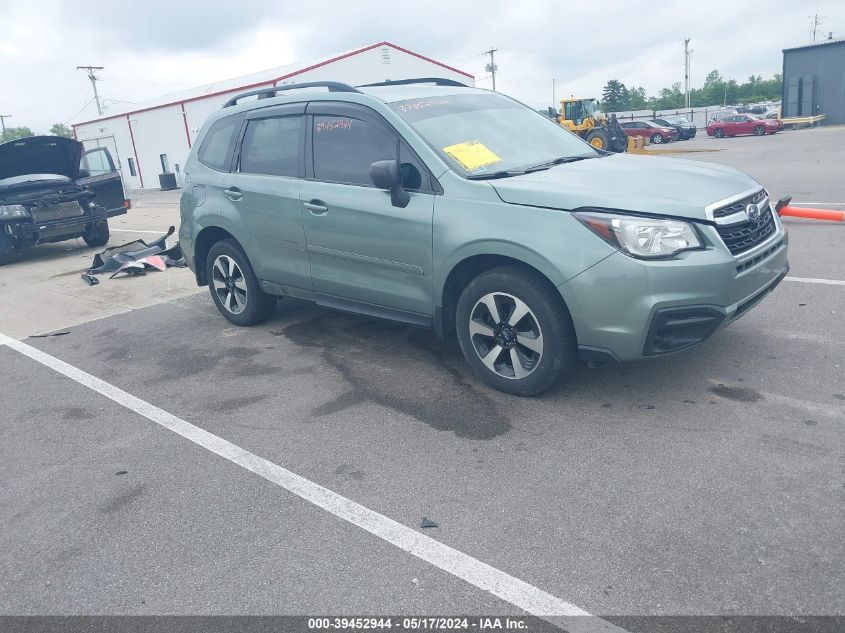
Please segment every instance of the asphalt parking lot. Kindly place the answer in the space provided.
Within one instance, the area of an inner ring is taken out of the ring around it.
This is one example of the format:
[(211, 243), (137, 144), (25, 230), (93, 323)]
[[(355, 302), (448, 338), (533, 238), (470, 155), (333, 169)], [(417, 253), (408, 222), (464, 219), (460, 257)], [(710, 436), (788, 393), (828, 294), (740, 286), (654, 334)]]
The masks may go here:
[[(516, 398), (493, 391), (472, 376), (454, 342), (439, 343), (431, 333), (283, 300), (269, 323), (248, 330), (231, 326), (181, 270), (86, 287), (77, 276), (92, 253), (67, 253), (65, 243), (0, 270), (0, 286), (7, 299), (0, 314), (0, 333), (25, 341), (27, 351), (0, 337), (0, 377), (4, 394), (0, 428), (0, 614), (499, 614), (585, 612), (602, 615), (845, 615), (843, 545), (843, 428), (845, 409), (845, 224), (789, 219), (791, 277), (749, 314), (694, 350), (647, 362), (594, 369), (581, 365), (570, 379), (539, 399)], [(831, 209), (845, 209), (845, 128), (820, 128), (765, 137), (700, 138), (666, 147), (720, 149), (681, 157), (730, 164), (756, 177), (774, 193)], [(179, 220), (174, 196), (151, 196), (112, 244), (161, 231)], [(28, 333), (68, 330), (63, 336), (24, 339)], [(438, 527), (420, 528), (424, 516)]]

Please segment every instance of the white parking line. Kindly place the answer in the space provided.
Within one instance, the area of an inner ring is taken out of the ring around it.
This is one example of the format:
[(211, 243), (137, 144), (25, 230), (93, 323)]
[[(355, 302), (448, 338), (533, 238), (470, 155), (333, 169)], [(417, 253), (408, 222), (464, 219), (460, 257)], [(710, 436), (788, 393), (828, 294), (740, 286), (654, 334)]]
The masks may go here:
[[(365, 530), (391, 544), (531, 614), (549, 619), (558, 616), (591, 616), (588, 612), (487, 564), (412, 529), (198, 427), (84, 371), (25, 343), (0, 334), (0, 346), (6, 346), (104, 396), (124, 407), (292, 493), (342, 519)], [(571, 631), (621, 632), (625, 630), (594, 616), (568, 621), (566, 628)]]
[(829, 285), (841, 285), (845, 286), (845, 281), (841, 280), (822, 279), (818, 278), (812, 278), (790, 277), (789, 276), (784, 279), (788, 281), (806, 283), (822, 284)]

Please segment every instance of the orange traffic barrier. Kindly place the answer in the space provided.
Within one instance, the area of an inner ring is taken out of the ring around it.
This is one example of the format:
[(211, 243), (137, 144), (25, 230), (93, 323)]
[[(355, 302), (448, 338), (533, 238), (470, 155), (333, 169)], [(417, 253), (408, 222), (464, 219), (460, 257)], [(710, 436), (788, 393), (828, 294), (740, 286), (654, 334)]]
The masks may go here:
[(845, 222), (845, 211), (807, 208), (788, 206), (784, 206), (778, 210), (779, 216), (785, 216), (812, 219), (824, 220), (841, 222)]

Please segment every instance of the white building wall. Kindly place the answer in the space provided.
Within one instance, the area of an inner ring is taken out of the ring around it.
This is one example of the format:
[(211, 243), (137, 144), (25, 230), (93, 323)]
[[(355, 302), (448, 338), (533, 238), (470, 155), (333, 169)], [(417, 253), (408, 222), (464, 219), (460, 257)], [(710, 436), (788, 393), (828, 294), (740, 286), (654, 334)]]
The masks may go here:
[[(76, 137), (89, 148), (99, 144), (109, 146), (114, 159), (118, 162), (127, 188), (158, 188), (161, 169), (160, 154), (166, 154), (172, 172), (178, 163), (181, 173), (190, 149), (208, 116), (220, 109), (227, 100), (241, 92), (274, 85), (273, 81), (254, 85), (245, 84), (221, 94), (213, 93), (206, 96), (192, 96), (188, 99), (170, 104), (81, 124), (74, 126)], [(279, 79), (276, 85), (283, 85), (316, 81), (336, 81), (356, 85), (409, 78), (442, 77), (473, 85), (474, 81), (471, 77), (390, 46), (378, 46), (318, 66), (303, 72), (294, 68), (292, 73)], [(129, 157), (136, 161), (136, 176), (131, 176), (128, 164)], [(256, 76), (243, 78), (256, 82)], [(114, 143), (114, 150), (108, 145), (109, 141)]]

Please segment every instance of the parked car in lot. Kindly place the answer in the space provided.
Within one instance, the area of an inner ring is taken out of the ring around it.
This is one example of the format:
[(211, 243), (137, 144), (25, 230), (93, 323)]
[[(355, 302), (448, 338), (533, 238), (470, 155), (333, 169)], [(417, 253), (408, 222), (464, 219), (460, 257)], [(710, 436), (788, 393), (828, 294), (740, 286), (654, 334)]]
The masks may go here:
[[(716, 164), (601, 152), (537, 112), (504, 95), (430, 78), (357, 87), (328, 81), (266, 88), (235, 97), (205, 122), (185, 165), (186, 182), (181, 200), (180, 244), (199, 285), (207, 285), (220, 314), (233, 323), (248, 326), (269, 318), (279, 297), (306, 299), (327, 307), (432, 328), (440, 338), (456, 337), (467, 363), (494, 388), (523, 396), (540, 393), (581, 360), (600, 362), (635, 360), (675, 352), (699, 343), (749, 310), (780, 282), (787, 272), (787, 235), (762, 185), (743, 173)], [(410, 349), (396, 349), (397, 355), (418, 353)]]
[(82, 237), (89, 246), (103, 246), (109, 239), (108, 218), (126, 213), (128, 205), (120, 176), (106, 147), (85, 151), (82, 143), (69, 138), (50, 136), (38, 136), (19, 139), (0, 144), (0, 265), (11, 262), (24, 247)]
[(782, 130), (784, 126), (783, 122), (780, 117), (780, 114), (778, 110), (771, 110), (765, 114), (762, 118), (775, 121), (778, 127), (778, 130)]
[(675, 129), (678, 134), (678, 140), (684, 140), (694, 138), (697, 132), (695, 125), (682, 116), (677, 115), (654, 119), (652, 122), (662, 127), (671, 128)]
[(620, 123), (628, 136), (640, 136), (649, 139), (652, 143), (659, 144), (678, 139), (678, 131), (673, 127), (663, 126), (647, 121), (635, 121), (631, 122)]
[(782, 123), (777, 119), (764, 119), (752, 114), (738, 114), (724, 118), (720, 121), (713, 121), (707, 127), (707, 132), (708, 136), (713, 136), (717, 138), (728, 137), (744, 134), (762, 135), (775, 133), (782, 128)]

